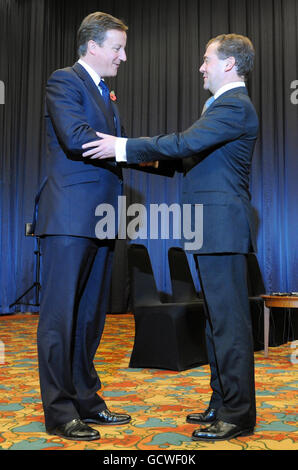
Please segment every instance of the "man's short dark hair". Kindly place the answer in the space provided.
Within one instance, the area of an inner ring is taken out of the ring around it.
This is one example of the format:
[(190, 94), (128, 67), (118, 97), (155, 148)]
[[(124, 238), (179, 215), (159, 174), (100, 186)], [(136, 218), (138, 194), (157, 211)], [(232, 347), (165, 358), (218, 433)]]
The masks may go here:
[(220, 59), (225, 59), (229, 57), (234, 57), (237, 71), (238, 75), (243, 76), (246, 80), (249, 74), (253, 68), (255, 53), (253, 45), (249, 38), (245, 36), (240, 35), (236, 34), (223, 34), (211, 39), (208, 43), (207, 47), (214, 42), (218, 42), (217, 54)]
[(87, 52), (87, 45), (89, 40), (92, 40), (101, 46), (104, 41), (108, 30), (114, 30), (127, 31), (128, 28), (121, 19), (116, 18), (109, 14), (101, 12), (94, 12), (85, 17), (80, 26), (77, 34), (77, 38), (78, 56), (84, 56)]

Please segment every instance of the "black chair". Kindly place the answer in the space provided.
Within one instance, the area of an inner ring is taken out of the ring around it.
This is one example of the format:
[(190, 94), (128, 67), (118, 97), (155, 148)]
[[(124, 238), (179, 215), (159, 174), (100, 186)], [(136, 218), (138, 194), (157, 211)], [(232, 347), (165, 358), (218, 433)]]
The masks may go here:
[(206, 354), (198, 337), (198, 332), (204, 329), (204, 316), (198, 307), (201, 303), (195, 302), (177, 302), (162, 303), (157, 289), (151, 263), (147, 249), (144, 245), (132, 244), (128, 248), (128, 260), (130, 280), (131, 303), (135, 321), (135, 338), (129, 366), (133, 368), (159, 368), (179, 371), (188, 369), (206, 363)]

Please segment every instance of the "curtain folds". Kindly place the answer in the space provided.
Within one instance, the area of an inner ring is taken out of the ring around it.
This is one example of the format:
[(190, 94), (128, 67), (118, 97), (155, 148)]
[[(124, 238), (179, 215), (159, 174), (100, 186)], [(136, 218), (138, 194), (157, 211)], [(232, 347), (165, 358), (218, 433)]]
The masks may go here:
[[(1, 248), (0, 275), (0, 312), (34, 311), (39, 309), (26, 304), (34, 302), (34, 291), (30, 292), (17, 307), (9, 307), (35, 280), (35, 240), (24, 235), (24, 224), (32, 220), (35, 195), (44, 175), (43, 105), (46, 80), (53, 70), (73, 64), (76, 59), (76, 32), (83, 17), (94, 11), (101, 10), (122, 18), (129, 25), (127, 51), (128, 59), (120, 68), (117, 78), (108, 81), (115, 91), (127, 135), (134, 137), (179, 131), (186, 128), (198, 118), (208, 94), (203, 88), (199, 70), (207, 41), (216, 34), (233, 32), (249, 36), (255, 45), (256, 53), (255, 69), (248, 83), (249, 92), (260, 119), (260, 130), (251, 171), (251, 185), (252, 201), (258, 223), (258, 257), (267, 291), (298, 291), (298, 216), (297, 212), (298, 142), (298, 106), (297, 102), (298, 70), (298, 0), (105, 0), (86, 0), (82, 2), (71, 0), (0, 0), (0, 79), (5, 85), (5, 104), (0, 106), (1, 151), (0, 170), (0, 244)], [(157, 176), (135, 170), (125, 170), (125, 193), (128, 203), (138, 202), (149, 208), (150, 203), (178, 203), (181, 177), (178, 173), (172, 178)], [(136, 240), (148, 246), (159, 290), (166, 295), (171, 291), (167, 261), (167, 250), (171, 246), (179, 244), (178, 240)], [(127, 268), (125, 254), (125, 243), (121, 241), (114, 271), (110, 311), (123, 312), (128, 308)], [(191, 267), (194, 272), (194, 264), (190, 258)]]

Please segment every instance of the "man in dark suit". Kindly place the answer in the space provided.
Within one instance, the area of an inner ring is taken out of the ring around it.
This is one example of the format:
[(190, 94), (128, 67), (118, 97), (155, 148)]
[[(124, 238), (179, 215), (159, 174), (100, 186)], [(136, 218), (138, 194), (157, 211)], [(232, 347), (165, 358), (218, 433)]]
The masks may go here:
[(35, 233), (42, 237), (43, 272), (40, 313), (38, 332), (38, 351), (41, 392), (47, 433), (74, 440), (91, 440), (100, 438), (100, 433), (85, 423), (92, 423), (104, 425), (129, 423), (130, 415), (111, 412), (97, 392), (101, 386), (93, 361), (103, 331), (109, 291), (114, 242), (110, 240), (98, 240), (95, 235), (96, 218), (95, 211), (98, 204), (108, 203), (117, 208), (117, 200), (122, 191), (122, 180), (121, 169), (113, 162), (87, 161), (82, 156), (82, 143), (95, 139), (97, 130), (113, 135), (121, 136), (121, 125), (116, 103), (110, 99), (110, 93), (102, 78), (116, 75), (121, 62), (126, 60), (125, 46), (127, 26), (121, 21), (105, 13), (97, 12), (85, 17), (78, 31), (78, 52), (80, 59), (71, 67), (55, 71), (48, 80), (46, 91), (46, 109), (47, 181), (41, 193)]
[(205, 302), (207, 319), (206, 326), (207, 348), (211, 371), (211, 382), (212, 394), (209, 406), (204, 412), (191, 414), (187, 418), (188, 422), (207, 426), (194, 431), (193, 440), (222, 440), (253, 433), (256, 420), (253, 346), (246, 276), (246, 254), (256, 248), (255, 231), (249, 192), (249, 176), (251, 161), (258, 130), (258, 118), (245, 88), (245, 81), (253, 66), (254, 50), (250, 40), (240, 35), (229, 34), (219, 36), (209, 41), (200, 71), (203, 75), (204, 85), (212, 94), (200, 119), (184, 132), (150, 138), (127, 139), (117, 139), (97, 133), (102, 139), (84, 145), (84, 156), (102, 159), (116, 155), (117, 160), (133, 163), (165, 159), (179, 159), (183, 166), (182, 203), (203, 204), (203, 246), (194, 253)]

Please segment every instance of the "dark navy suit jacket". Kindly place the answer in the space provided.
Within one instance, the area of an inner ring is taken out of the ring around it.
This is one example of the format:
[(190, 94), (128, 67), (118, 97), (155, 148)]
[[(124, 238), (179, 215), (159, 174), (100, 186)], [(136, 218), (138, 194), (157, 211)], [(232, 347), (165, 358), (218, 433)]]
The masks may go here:
[(117, 207), (117, 198), (122, 192), (122, 180), (121, 169), (112, 162), (104, 162), (82, 158), (82, 144), (98, 139), (95, 132), (99, 131), (110, 134), (121, 136), (122, 130), (117, 106), (111, 101), (113, 113), (108, 112), (100, 93), (90, 76), (80, 64), (76, 63), (73, 67), (69, 67), (55, 71), (48, 80), (46, 91), (46, 112), (45, 117), (47, 157), (47, 181), (40, 197), (37, 222), (35, 231), (37, 235), (53, 234), (58, 235), (71, 235), (95, 238), (95, 228), (97, 220), (95, 216), (95, 208), (102, 203), (107, 203)]
[(149, 138), (128, 139), (126, 149), (128, 163), (136, 163), (167, 158), (173, 159), (182, 158), (184, 173), (182, 188), (181, 202), (185, 204), (203, 204), (203, 244), (200, 250), (194, 250), (194, 253), (204, 254), (209, 253), (246, 253), (252, 250), (256, 251), (256, 237), (253, 213), (250, 202), (249, 183), (249, 176), (252, 157), (258, 130), (258, 119), (254, 108), (244, 87), (238, 87), (221, 94), (200, 118), (190, 128), (183, 132)]

